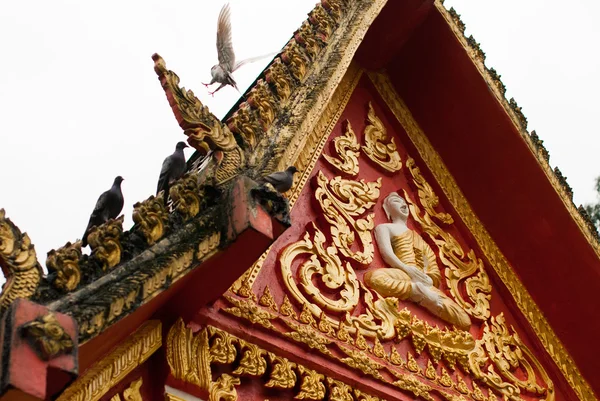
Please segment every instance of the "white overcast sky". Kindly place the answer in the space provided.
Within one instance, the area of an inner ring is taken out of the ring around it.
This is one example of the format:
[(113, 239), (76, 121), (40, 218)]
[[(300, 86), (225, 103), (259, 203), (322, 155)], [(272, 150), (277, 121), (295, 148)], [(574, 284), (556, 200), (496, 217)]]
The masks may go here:
[[(224, 2), (200, 0), (87, 1), (75, 0), (3, 0), (0, 9), (0, 206), (19, 227), (28, 232), (37, 249), (39, 261), (44, 265), (47, 251), (80, 238), (99, 194), (108, 189), (116, 175), (124, 176), (125, 228), (130, 228), (132, 205), (154, 194), (162, 160), (173, 151), (176, 142), (184, 139), (153, 70), (152, 54), (157, 51), (172, 69), (218, 117), (224, 116), (240, 95), (232, 88), (224, 88), (212, 99), (200, 83), (210, 79), (210, 68), (216, 61), (215, 38), (217, 14)], [(598, 43), (600, 39), (600, 3), (596, 0), (574, 0), (570, 2), (531, 0), (446, 0), (446, 7), (454, 6), (486, 53), (488, 66), (496, 67), (508, 89), (507, 96), (515, 98), (551, 153), (551, 164), (559, 166), (574, 189), (576, 204), (595, 201), (594, 176), (600, 175), (598, 114), (600, 89)], [(231, 0), (234, 47), (239, 59), (280, 50), (317, 1)], [(266, 65), (268, 60), (242, 67), (235, 75), (242, 93)]]

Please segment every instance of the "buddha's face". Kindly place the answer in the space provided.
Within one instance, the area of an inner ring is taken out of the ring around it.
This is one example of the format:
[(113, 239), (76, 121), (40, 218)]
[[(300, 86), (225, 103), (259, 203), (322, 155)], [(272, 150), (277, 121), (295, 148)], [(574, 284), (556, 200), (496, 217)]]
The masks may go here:
[(399, 218), (405, 221), (408, 219), (409, 213), (409, 209), (407, 204), (405, 200), (396, 193), (391, 193), (386, 199), (384, 204), (384, 208), (390, 219), (393, 220)]

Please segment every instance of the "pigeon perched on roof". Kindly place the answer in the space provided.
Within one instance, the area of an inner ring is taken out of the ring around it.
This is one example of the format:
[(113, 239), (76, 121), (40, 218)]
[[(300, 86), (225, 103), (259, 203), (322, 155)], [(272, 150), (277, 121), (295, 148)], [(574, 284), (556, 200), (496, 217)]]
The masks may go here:
[(221, 85), (214, 91), (208, 93), (212, 95), (227, 85), (233, 86), (239, 92), (236, 82), (233, 78), (232, 73), (245, 64), (257, 61), (264, 58), (275, 55), (277, 53), (272, 53), (256, 57), (249, 58), (236, 62), (232, 42), (232, 32), (230, 20), (230, 10), (228, 2), (222, 8), (219, 14), (217, 29), (217, 50), (219, 63), (215, 65), (211, 68), (211, 74), (212, 78), (209, 84), (203, 83), (206, 87), (218, 82)]
[(288, 191), (292, 187), (294, 174), (298, 172), (295, 166), (289, 166), (285, 171), (277, 172), (268, 175), (258, 180), (259, 183), (268, 183), (272, 185), (279, 193), (283, 193)]
[(184, 173), (186, 169), (186, 161), (183, 149), (189, 146), (184, 142), (178, 142), (174, 153), (164, 159), (161, 170), (157, 186), (157, 196), (161, 190), (163, 191), (164, 203), (166, 207), (169, 193), (170, 184), (181, 177)]
[(112, 187), (107, 191), (101, 194), (90, 217), (88, 224), (82, 239), (82, 245), (83, 247), (87, 246), (87, 237), (92, 227), (101, 225), (111, 219), (118, 217), (122, 210), (124, 202), (123, 195), (121, 191), (121, 183), (124, 179), (120, 176), (117, 176), (114, 180)]

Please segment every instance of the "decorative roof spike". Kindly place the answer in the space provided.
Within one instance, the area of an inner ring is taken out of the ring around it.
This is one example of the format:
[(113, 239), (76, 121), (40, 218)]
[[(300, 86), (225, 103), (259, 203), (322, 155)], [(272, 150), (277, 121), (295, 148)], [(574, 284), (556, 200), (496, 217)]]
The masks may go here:
[(582, 205), (581, 204), (578, 208), (579, 213), (582, 217), (589, 229), (592, 234), (599, 242), (600, 240), (600, 235), (596, 226), (586, 208)]
[(205, 154), (212, 150), (232, 151), (238, 146), (233, 135), (226, 126), (224, 126), (194, 94), (192, 90), (187, 90), (179, 86), (180, 79), (173, 71), (167, 70), (165, 61), (161, 56), (155, 53), (152, 57), (155, 63), (154, 67), (175, 116), (180, 126), (189, 137), (188, 142), (201, 153)]
[(506, 88), (504, 84), (501, 80), (501, 75), (497, 73), (497, 71), (493, 68), (489, 68), (488, 70), (486, 66), (486, 68), (491, 78), (495, 85), (502, 95), (503, 96), (504, 96), (506, 92)]
[(26, 233), (21, 233), (20, 229), (9, 219), (5, 218), (5, 209), (0, 209), (0, 265), (5, 275), (6, 281), (2, 288), (0, 295), (0, 313), (5, 310), (18, 298), (30, 298), (37, 290), (43, 274), (41, 266), (38, 262), (34, 246)]
[(546, 162), (549, 162), (550, 156), (548, 151), (543, 144), (544, 141), (540, 139), (535, 130), (533, 130), (530, 134), (531, 141), (538, 152)]
[(485, 63), (485, 54), (481, 48), (480, 45), (471, 34), (467, 39), (466, 38), (468, 44), (473, 51), (474, 53), (475, 59), (481, 62), (482, 64)]
[(461, 17), (453, 7), (451, 7), (448, 11), (452, 19), (455, 24), (463, 34), (464, 34), (466, 26), (465, 25), (461, 19)]
[(568, 185), (567, 179), (562, 173), (560, 169), (557, 167), (554, 168), (554, 173), (559, 182), (571, 200), (572, 200), (573, 196), (573, 191), (569, 184)]
[(528, 123), (526, 118), (522, 111), (522, 107), (519, 107), (515, 99), (511, 98), (509, 101), (509, 105), (512, 110), (515, 114), (521, 127), (524, 131), (527, 131), (527, 127)]
[(72, 244), (68, 242), (62, 247), (56, 250), (52, 249), (47, 254), (46, 266), (49, 272), (56, 272), (56, 277), (53, 282), (53, 286), (60, 290), (67, 292), (75, 290), (79, 284), (81, 279), (81, 272), (80, 263), (82, 255), (81, 248), (81, 240)]

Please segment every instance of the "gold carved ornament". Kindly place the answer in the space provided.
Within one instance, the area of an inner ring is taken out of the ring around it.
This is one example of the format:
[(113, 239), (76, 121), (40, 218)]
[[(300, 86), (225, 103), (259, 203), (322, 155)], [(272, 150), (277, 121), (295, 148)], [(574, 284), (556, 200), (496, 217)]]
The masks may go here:
[[(413, 218), (429, 236), (439, 249), (438, 257), (446, 267), (445, 273), (447, 286), (455, 301), (470, 315), (480, 320), (486, 320), (490, 315), (491, 285), (483, 264), (482, 260), (478, 258), (472, 249), (466, 254), (462, 247), (454, 237), (434, 222), (434, 218), (445, 224), (453, 224), (453, 219), (449, 214), (436, 212), (434, 208), (438, 206), (439, 200), (432, 188), (425, 180), (421, 174), (413, 159), (409, 158), (406, 164), (413, 178), (414, 183), (418, 189), (419, 200), (425, 210), (422, 217), (420, 208), (411, 199), (404, 189), (404, 194), (407, 201)], [(464, 299), (460, 286), (463, 281), (468, 299)]]
[(364, 138), (365, 144), (362, 148), (364, 153), (375, 163), (388, 172), (396, 172), (400, 170), (402, 166), (400, 157), (393, 137), (387, 143), (387, 131), (382, 122), (377, 116), (370, 101), (368, 105), (367, 124), (364, 133)]
[(306, 19), (294, 36), (297, 42), (301, 44), (304, 48), (310, 60), (314, 62), (321, 49), (321, 45), (322, 41), (319, 41), (317, 38), (316, 32), (313, 26)]
[[(209, 401), (238, 401), (236, 387), (241, 385), (240, 377), (245, 376), (258, 379), (263, 378), (263, 385), (268, 388), (276, 388), (283, 391), (288, 390), (296, 393), (294, 398), (321, 401), (329, 400), (360, 401), (384, 401), (355, 389), (352, 395), (351, 386), (328, 377), (304, 366), (291, 362), (287, 358), (276, 355), (213, 326), (207, 326), (194, 333), (186, 327), (180, 318), (170, 329), (167, 342), (167, 356), (172, 376), (200, 387), (209, 392)], [(220, 374), (214, 381), (212, 377), (211, 363), (229, 366), (232, 371)], [(328, 399), (325, 394), (330, 394)]]
[(48, 361), (61, 354), (69, 353), (73, 349), (74, 345), (73, 341), (52, 313), (48, 313), (41, 317), (23, 325), (21, 329), (23, 334), (33, 345), (42, 359)]
[(89, 231), (88, 238), (88, 242), (92, 251), (90, 256), (99, 261), (104, 272), (118, 265), (121, 259), (122, 252), (121, 237), (123, 230), (122, 225), (125, 217), (122, 214), (119, 218), (110, 220), (99, 226), (95, 226)]
[(169, 194), (173, 202), (173, 209), (183, 217), (184, 221), (195, 217), (200, 211), (200, 207), (201, 201), (199, 192), (198, 175), (194, 173), (186, 173), (183, 177), (176, 181), (170, 188)]
[[(144, 362), (162, 345), (162, 338), (161, 321), (151, 320), (141, 326), (120, 345), (114, 349), (106, 356), (86, 371), (58, 397), (56, 401), (98, 401), (133, 370)], [(136, 394), (132, 391), (131, 395)]]
[(136, 224), (149, 245), (152, 245), (158, 241), (165, 233), (168, 219), (168, 212), (165, 207), (163, 199), (152, 196), (142, 202), (138, 202), (134, 205), (134, 209), (132, 214), (132, 218), (135, 224)]
[(248, 104), (252, 107), (257, 109), (261, 125), (262, 130), (265, 131), (271, 126), (275, 118), (277, 105), (268, 83), (262, 79), (259, 79), (255, 86), (250, 91), (248, 98)]
[(81, 242), (79, 241), (72, 244), (68, 242), (62, 247), (57, 250), (50, 250), (47, 255), (46, 265), (49, 272), (56, 272), (56, 277), (53, 282), (53, 286), (63, 291), (68, 292), (75, 290), (79, 284), (81, 279), (80, 259), (82, 255), (81, 248)]
[(140, 391), (143, 381), (142, 376), (140, 378), (131, 382), (128, 388), (123, 391), (123, 398), (121, 398), (119, 394), (115, 394), (110, 401), (143, 401)]
[(4, 209), (0, 209), (0, 264), (6, 279), (0, 294), (0, 312), (5, 310), (18, 298), (29, 298), (34, 294), (37, 289), (43, 274), (42, 269), (37, 260), (36, 253), (29, 237), (26, 233), (22, 233), (10, 220), (6, 218)]
[(353, 176), (357, 176), (359, 172), (359, 163), (358, 159), (360, 155), (360, 145), (349, 121), (345, 119), (343, 126), (342, 136), (338, 136), (333, 139), (333, 144), (335, 148), (338, 158), (323, 154), (324, 159), (341, 172)]

